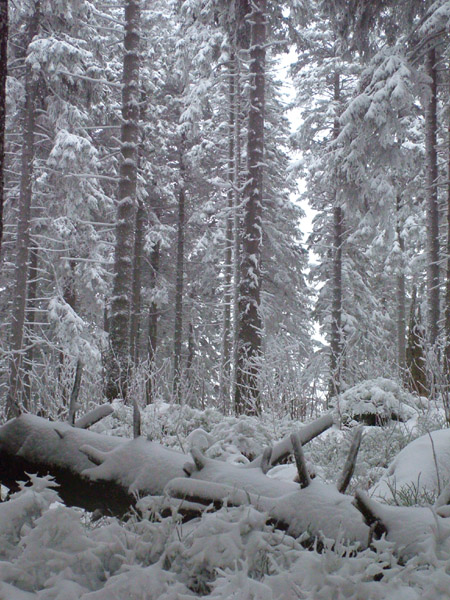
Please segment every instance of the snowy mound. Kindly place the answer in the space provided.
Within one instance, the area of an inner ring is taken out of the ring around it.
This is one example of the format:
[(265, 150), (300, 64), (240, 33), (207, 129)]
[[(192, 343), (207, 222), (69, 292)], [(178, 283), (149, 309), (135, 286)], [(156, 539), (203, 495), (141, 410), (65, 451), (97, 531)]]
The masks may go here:
[(416, 503), (420, 501), (434, 501), (436, 496), (450, 481), (450, 429), (434, 431), (419, 438), (407, 445), (398, 455), (390, 466), (386, 474), (371, 488), (370, 493), (375, 497), (389, 502), (402, 503)]
[(384, 378), (377, 378), (372, 380), (367, 380), (350, 388), (343, 393), (339, 400), (338, 409), (344, 422), (354, 420), (363, 421), (369, 425), (376, 425), (392, 419), (405, 421), (415, 415), (415, 411), (412, 407), (415, 403), (415, 397), (403, 389), (397, 382)]

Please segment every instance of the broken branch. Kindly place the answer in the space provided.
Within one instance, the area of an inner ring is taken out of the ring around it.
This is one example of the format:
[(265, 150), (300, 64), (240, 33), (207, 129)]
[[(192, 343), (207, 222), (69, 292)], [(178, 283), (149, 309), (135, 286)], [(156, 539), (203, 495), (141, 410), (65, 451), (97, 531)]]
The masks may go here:
[(362, 439), (363, 427), (359, 426), (354, 431), (353, 437), (349, 452), (341, 474), (338, 480), (337, 488), (340, 493), (345, 493), (353, 475), (356, 464), (356, 461)]

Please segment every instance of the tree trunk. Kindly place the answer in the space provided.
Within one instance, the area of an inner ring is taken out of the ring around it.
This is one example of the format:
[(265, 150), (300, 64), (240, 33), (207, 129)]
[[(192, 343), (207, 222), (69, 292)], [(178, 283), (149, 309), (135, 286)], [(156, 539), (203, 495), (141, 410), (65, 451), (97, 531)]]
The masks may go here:
[(429, 392), (429, 388), (427, 380), (425, 353), (424, 351), (425, 333), (422, 324), (420, 305), (417, 301), (417, 290), (414, 286), (411, 302), (409, 327), (406, 354), (407, 380), (408, 387), (414, 392), (422, 396), (427, 396)]
[(235, 410), (237, 414), (256, 414), (261, 411), (258, 384), (259, 366), (262, 350), (262, 323), (260, 309), (261, 277), (262, 217), (264, 149), (265, 68), (266, 18), (266, 0), (256, 0), (252, 3), (251, 22), (250, 72), (250, 102), (248, 124), (247, 159), (248, 177), (244, 193), (246, 199), (244, 209), (244, 230), (243, 234), (239, 307), (239, 338), (237, 373), (235, 396)]
[[(70, 398), (71, 382), (66, 379), (67, 375), (66, 365), (71, 362), (70, 357), (67, 357), (63, 349), (61, 349), (59, 353), (58, 380), (59, 386), (61, 390), (61, 407), (69, 405)], [(63, 299), (76, 313), (77, 297), (75, 285), (75, 262), (70, 262), (70, 271), (66, 278), (63, 288)]]
[(135, 237), (133, 267), (133, 277), (132, 296), (131, 311), (130, 334), (130, 359), (136, 367), (139, 362), (139, 347), (141, 312), (142, 266), (145, 216), (143, 203), (139, 201), (136, 214)]
[(0, 0), (0, 257), (1, 257), (3, 234), (3, 221), (4, 189), (5, 159), (5, 139), (6, 117), (6, 84), (8, 68), (7, 63), (8, 27), (8, 0)]
[(238, 364), (239, 334), (239, 298), (240, 276), (241, 240), (241, 140), (241, 96), (240, 73), (240, 64), (238, 55), (235, 55), (235, 66), (236, 76), (234, 112), (235, 112), (234, 123), (234, 161), (233, 184), (234, 188), (233, 199), (233, 283), (232, 310), (232, 365), (231, 398), (233, 402), (236, 396)]
[[(61, 486), (59, 492), (65, 502), (92, 510), (98, 508), (121, 515), (127, 512), (136, 502), (136, 498), (145, 495), (162, 495), (167, 484), (174, 478), (189, 477), (207, 482), (218, 482), (235, 485), (238, 489), (273, 497), (298, 490), (298, 485), (293, 482), (284, 482), (266, 477), (263, 473), (293, 452), (292, 436), (288, 436), (246, 466), (236, 466), (216, 460), (207, 459), (195, 449), (190, 456), (142, 438), (133, 440), (99, 434), (82, 429), (82, 419), (75, 422), (75, 427), (63, 422), (51, 422), (33, 415), (25, 414), (0, 427), (0, 482), (13, 490), (16, 481), (26, 479), (26, 473), (52, 474)], [(300, 444), (305, 444), (332, 426), (333, 421), (330, 415), (325, 415), (316, 421), (302, 427), (295, 435)], [(101, 495), (89, 487), (94, 481), (103, 486)], [(120, 490), (120, 503), (114, 494)], [(96, 464), (104, 467), (96, 470)]]
[[(447, 135), (448, 144), (447, 153), (447, 233), (446, 264), (445, 315), (445, 338), (444, 361), (444, 369), (447, 376), (447, 381), (449, 381), (450, 369), (450, 109), (448, 114)], [(448, 399), (450, 394), (450, 390), (447, 390), (446, 394)]]
[(137, 175), (138, 146), (139, 142), (139, 59), (140, 13), (139, 0), (125, 0), (125, 24), (122, 105), (121, 148), (122, 160), (120, 169), (119, 200), (117, 212), (113, 294), (111, 304), (110, 331), (111, 354), (106, 393), (107, 398), (111, 401), (117, 397), (126, 398), (129, 366), (130, 320), (131, 301), (133, 290), (133, 262)]
[[(9, 367), (9, 384), (6, 402), (6, 413), (8, 417), (17, 416), (20, 412), (20, 385), (22, 358), (22, 349), (27, 298), (28, 267), (30, 240), (30, 226), (34, 160), (35, 150), (34, 141), (35, 119), (35, 106), (37, 94), (38, 82), (34, 79), (30, 64), (26, 65), (25, 80), (25, 107), (23, 129), (23, 142), (21, 162), (21, 172), (19, 198), (19, 210), (17, 227), (14, 299), (11, 332), (11, 357)], [(36, 0), (33, 14), (30, 19), (27, 38), (29, 44), (38, 32), (40, 17), (40, 1)]]
[[(154, 399), (154, 376), (155, 360), (158, 338), (158, 324), (159, 312), (157, 303), (152, 301), (149, 308), (148, 321), (148, 353), (149, 371), (146, 386), (146, 405), (153, 403)], [(160, 255), (160, 244), (158, 241), (152, 248), (150, 259), (151, 267), (151, 288), (155, 288), (157, 280), (157, 276), (159, 271)]]
[(179, 154), (179, 159), (180, 179), (178, 197), (177, 238), (176, 277), (175, 304), (174, 350), (173, 375), (173, 393), (175, 401), (179, 403), (181, 400), (181, 370), (182, 348), (183, 312), (184, 276), (184, 248), (185, 226), (185, 183), (184, 146), (184, 136), (180, 143)]
[[(338, 203), (337, 194), (334, 190), (333, 207), (333, 240), (332, 263), (332, 295), (330, 349), (330, 370), (329, 397), (332, 398), (338, 396), (341, 390), (342, 366), (342, 256), (343, 234), (343, 215), (341, 206)], [(334, 72), (334, 100), (337, 106), (341, 99), (340, 78), (339, 72)], [(335, 116), (333, 131), (333, 139), (337, 139), (340, 131), (339, 119)]]
[(396, 209), (397, 219), (397, 224), (396, 228), (398, 241), (401, 253), (402, 261), (397, 277), (397, 337), (398, 365), (401, 378), (403, 380), (405, 376), (406, 358), (406, 288), (404, 268), (404, 241), (401, 233), (401, 229), (399, 220), (400, 204), (400, 197), (397, 197)]
[(437, 187), (438, 170), (437, 161), (437, 82), (436, 53), (435, 49), (429, 49), (426, 58), (426, 73), (431, 78), (430, 94), (425, 113), (426, 137), (426, 186), (427, 208), (427, 233), (428, 259), (427, 282), (428, 322), (428, 341), (432, 347), (436, 344), (439, 333), (440, 302), (439, 293), (440, 278), (439, 269), (439, 213)]
[(233, 202), (234, 194), (233, 190), (234, 156), (235, 103), (236, 84), (235, 61), (234, 53), (230, 56), (228, 97), (229, 103), (228, 134), (228, 155), (227, 176), (229, 187), (227, 195), (227, 203), (225, 245), (224, 293), (223, 331), (222, 336), (222, 353), (220, 377), (219, 400), (225, 415), (228, 411), (230, 396), (231, 352), (231, 317), (232, 293), (232, 272), (233, 266), (232, 261), (233, 239)]
[(29, 278), (28, 285), (26, 316), (27, 328), (27, 346), (23, 363), (23, 400), (25, 409), (30, 412), (32, 401), (32, 387), (30, 373), (31, 375), (34, 353), (34, 344), (32, 338), (36, 316), (37, 305), (36, 301), (37, 293), (38, 271), (38, 249), (34, 245), (30, 250)]

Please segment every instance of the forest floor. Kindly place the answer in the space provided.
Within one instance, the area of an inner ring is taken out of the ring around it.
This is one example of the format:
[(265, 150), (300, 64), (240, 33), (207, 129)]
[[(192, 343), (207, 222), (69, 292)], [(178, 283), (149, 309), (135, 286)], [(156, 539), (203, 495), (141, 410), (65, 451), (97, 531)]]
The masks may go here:
[[(244, 600), (344, 599), (379, 600), (438, 600), (450, 598), (450, 556), (429, 547), (406, 562), (398, 558), (391, 543), (383, 539), (374, 542), (369, 549), (357, 552), (343, 540), (323, 540), (314, 548), (306, 549), (298, 539), (267, 525), (265, 515), (249, 506), (225, 507), (183, 524), (177, 514), (163, 518), (154, 512), (152, 500), (145, 497), (137, 503), (143, 515), (133, 514), (126, 520), (88, 514), (79, 509), (69, 508), (58, 501), (57, 490), (49, 479), (32, 477), (33, 484), (0, 505), (0, 600), (185, 600), (195, 597)], [(264, 448), (298, 427), (299, 422), (266, 414), (261, 417), (225, 417), (214, 409), (199, 410), (160, 403), (143, 410), (143, 433), (164, 444), (188, 452), (191, 444), (200, 445), (207, 456), (235, 463), (245, 463), (261, 453)], [(388, 465), (403, 447), (424, 433), (444, 427), (444, 414), (437, 406), (426, 406), (417, 411), (406, 423), (392, 422), (383, 427), (366, 427), (350, 494), (356, 488), (370, 490), (387, 472)], [(306, 459), (314, 466), (317, 477), (329, 482), (334, 482), (344, 463), (351, 437), (348, 429), (335, 426), (305, 446)], [(132, 437), (132, 410), (117, 402), (113, 414), (93, 427), (97, 432)], [(412, 484), (407, 491), (388, 501), (410, 505), (425, 505), (433, 500), (433, 489), (423, 493)], [(268, 474), (277, 478), (292, 480), (295, 474), (294, 465), (288, 464), (276, 467)]]

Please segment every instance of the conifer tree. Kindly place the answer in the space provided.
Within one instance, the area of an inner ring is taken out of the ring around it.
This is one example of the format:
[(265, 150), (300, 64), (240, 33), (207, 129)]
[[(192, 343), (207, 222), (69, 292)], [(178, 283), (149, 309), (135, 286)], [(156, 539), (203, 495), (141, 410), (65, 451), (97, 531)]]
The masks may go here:
[(260, 409), (258, 375), (262, 346), (262, 322), (260, 309), (261, 277), (262, 212), (263, 190), (264, 144), (265, 73), (266, 13), (266, 0), (258, 0), (253, 3), (249, 18), (251, 23), (250, 64), (250, 104), (248, 122), (247, 162), (248, 178), (244, 191), (245, 200), (243, 226), (241, 273), (239, 304), (238, 360), (235, 402), (235, 413), (257, 414)]
[(130, 319), (133, 273), (132, 273), (136, 203), (137, 167), (139, 136), (139, 49), (140, 27), (140, 0), (127, 0), (125, 6), (125, 24), (122, 103), (121, 152), (122, 157), (120, 171), (119, 196), (116, 221), (116, 236), (113, 295), (111, 301), (111, 318), (110, 325), (111, 357), (106, 394), (110, 401), (118, 396), (126, 399), (129, 369)]
[(6, 94), (7, 64), (8, 23), (8, 0), (0, 0), (0, 257), (1, 251), (3, 235), (3, 217), (4, 195), (5, 169), (5, 140), (6, 118)]

